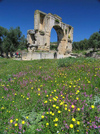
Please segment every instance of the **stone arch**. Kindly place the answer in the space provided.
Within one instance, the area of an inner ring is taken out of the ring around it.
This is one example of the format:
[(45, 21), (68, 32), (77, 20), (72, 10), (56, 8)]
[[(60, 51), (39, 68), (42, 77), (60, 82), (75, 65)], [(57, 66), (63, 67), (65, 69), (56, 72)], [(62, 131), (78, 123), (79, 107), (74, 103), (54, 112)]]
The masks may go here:
[[(36, 10), (34, 14), (34, 30), (32, 31), (33, 30), (28, 30), (28, 34), (27, 35), (28, 39), (28, 43), (29, 43), (33, 45), (33, 46), (38, 46), (38, 50), (43, 51), (49, 51), (50, 49), (50, 41), (51, 29), (54, 28), (57, 34), (58, 52), (60, 54), (65, 54), (68, 52), (66, 51), (71, 52), (72, 50), (73, 33), (73, 27), (69, 25), (62, 22), (62, 18), (57, 15), (49, 13), (50, 14), (47, 14), (41, 11), (37, 10)], [(34, 38), (34, 42), (33, 40)], [(33, 44), (32, 43), (35, 43)]]
[(51, 28), (50, 33), (50, 38), (51, 36), (51, 31), (53, 27), (56, 32), (57, 34), (57, 47), (58, 45), (57, 51), (61, 43), (64, 36), (64, 33), (62, 29), (59, 25), (55, 25)]

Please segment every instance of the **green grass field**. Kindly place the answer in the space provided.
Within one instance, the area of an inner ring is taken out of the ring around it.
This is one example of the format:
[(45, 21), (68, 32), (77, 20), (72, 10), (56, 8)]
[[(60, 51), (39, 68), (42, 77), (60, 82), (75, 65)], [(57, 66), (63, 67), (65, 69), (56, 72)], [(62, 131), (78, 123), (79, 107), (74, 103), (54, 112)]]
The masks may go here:
[(72, 58), (64, 58), (66, 59), (52, 60), (45, 60), (23, 61), (16, 61), (9, 59), (0, 59), (0, 134), (59, 134), (100, 134), (100, 61), (92, 58), (80, 58), (76, 59)]

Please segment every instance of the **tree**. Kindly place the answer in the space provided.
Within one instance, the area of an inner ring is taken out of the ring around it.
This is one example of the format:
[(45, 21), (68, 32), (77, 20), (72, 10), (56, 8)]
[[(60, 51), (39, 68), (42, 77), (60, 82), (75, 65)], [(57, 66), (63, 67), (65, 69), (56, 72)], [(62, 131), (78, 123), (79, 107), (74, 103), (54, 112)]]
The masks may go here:
[(93, 47), (95, 51), (95, 49), (100, 47), (100, 34), (97, 32), (96, 32), (92, 34), (89, 39), (89, 44), (92, 49)]
[(0, 54), (2, 57), (3, 51), (3, 40), (7, 35), (8, 30), (7, 29), (0, 26)]
[(27, 48), (27, 41), (24, 35), (23, 35), (20, 40), (20, 43), (18, 48), (22, 50)]
[(2, 46), (3, 50), (6, 54), (7, 58), (8, 56), (8, 52), (10, 52), (10, 55), (12, 58), (13, 54), (12, 53), (14, 52), (19, 48), (21, 40), (22, 40), (24, 36), (22, 36), (22, 32), (20, 31), (20, 27), (15, 28), (15, 29), (11, 27), (7, 33), (7, 35), (8, 36), (4, 37), (2, 45), (3, 44), (3, 46)]

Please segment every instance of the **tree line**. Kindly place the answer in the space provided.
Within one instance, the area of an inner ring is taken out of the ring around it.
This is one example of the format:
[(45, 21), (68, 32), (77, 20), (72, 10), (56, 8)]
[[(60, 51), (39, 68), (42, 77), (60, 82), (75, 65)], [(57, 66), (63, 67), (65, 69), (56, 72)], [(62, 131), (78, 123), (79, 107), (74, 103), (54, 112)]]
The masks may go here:
[(81, 42), (73, 42), (72, 46), (73, 50), (86, 50), (90, 48), (93, 48), (94, 50), (100, 48), (100, 33), (98, 32), (96, 32), (92, 34), (89, 39), (85, 39), (80, 41)]
[(14, 52), (19, 49), (23, 50), (23, 49), (27, 48), (27, 41), (24, 35), (22, 35), (22, 33), (20, 29), (20, 27), (16, 27), (15, 30), (12, 26), (9, 30), (5, 28), (0, 26), (0, 56), (3, 56), (3, 53), (6, 53), (7, 58), (8, 57), (8, 53), (10, 53), (11, 58), (13, 56), (13, 52)]

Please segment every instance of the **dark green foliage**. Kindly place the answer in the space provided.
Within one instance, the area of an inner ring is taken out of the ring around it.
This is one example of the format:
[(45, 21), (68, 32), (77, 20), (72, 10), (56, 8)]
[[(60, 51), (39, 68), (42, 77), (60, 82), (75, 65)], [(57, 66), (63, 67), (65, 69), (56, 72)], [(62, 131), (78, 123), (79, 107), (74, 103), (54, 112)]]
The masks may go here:
[(94, 50), (100, 48), (100, 35), (97, 31), (96, 33), (93, 33), (88, 40), (86, 39), (82, 40), (79, 42), (73, 42), (72, 47), (73, 45), (73, 50), (86, 50), (90, 48), (94, 48)]
[(70, 31), (72, 27), (70, 25), (69, 27), (69, 31)]
[(7, 29), (0, 26), (0, 54), (2, 57), (3, 49), (2, 48), (3, 38), (7, 36), (7, 31), (8, 33)]
[(67, 67), (73, 65), (73, 63), (77, 60), (75, 58), (70, 57), (68, 58), (59, 59), (58, 62), (58, 67)]
[(22, 32), (20, 31), (20, 27), (15, 28), (15, 29), (11, 27), (9, 30), (6, 29), (2, 27), (0, 27), (0, 49), (1, 53), (5, 52), (7, 57), (8, 57), (8, 53), (9, 51), (12, 58), (12, 53), (16, 51), (18, 48), (22, 49), (26, 48), (26, 41), (25, 36), (22, 36)]
[(67, 34), (67, 29), (65, 29), (65, 33)]
[(57, 45), (50, 45), (50, 50), (57, 50)]
[(54, 21), (57, 23), (59, 23), (59, 20), (57, 19)]
[(20, 43), (18, 48), (22, 50), (26, 49), (27, 47), (27, 41), (24, 35), (21, 37)]
[(81, 40), (80, 42), (73, 42), (72, 46), (73, 44), (73, 50), (86, 50), (91, 47), (88, 45), (88, 40), (87, 39), (83, 39), (85, 40)]
[(95, 51), (96, 48), (100, 48), (100, 35), (97, 31), (96, 33), (92, 34), (89, 39), (89, 44), (92, 49), (93, 47)]

